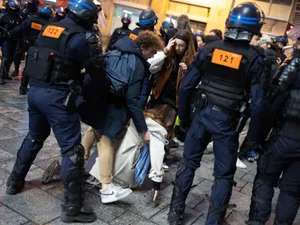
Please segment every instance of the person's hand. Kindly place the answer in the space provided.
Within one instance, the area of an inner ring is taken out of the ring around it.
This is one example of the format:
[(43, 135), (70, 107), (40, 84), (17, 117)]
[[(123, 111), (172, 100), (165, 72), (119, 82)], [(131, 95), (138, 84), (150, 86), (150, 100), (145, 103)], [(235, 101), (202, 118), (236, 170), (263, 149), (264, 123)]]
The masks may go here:
[(164, 49), (164, 53), (167, 54), (168, 54), (173, 46), (174, 46), (175, 42), (175, 38), (173, 38), (169, 40), (168, 44)]
[(179, 65), (184, 73), (186, 72), (188, 67), (187, 66), (186, 64), (182, 62), (182, 63), (179, 64)]
[(148, 131), (142, 134), (142, 135), (145, 143), (148, 144), (149, 144), (150, 140), (150, 132)]

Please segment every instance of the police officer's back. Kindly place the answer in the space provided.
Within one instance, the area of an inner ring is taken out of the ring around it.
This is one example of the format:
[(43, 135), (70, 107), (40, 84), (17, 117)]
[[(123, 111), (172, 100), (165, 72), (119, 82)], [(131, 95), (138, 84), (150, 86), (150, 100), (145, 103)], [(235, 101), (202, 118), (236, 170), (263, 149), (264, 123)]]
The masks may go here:
[(236, 170), (239, 122), (242, 113), (245, 109), (251, 92), (251, 121), (248, 136), (251, 141), (257, 143), (260, 139), (259, 131), (261, 122), (261, 117), (264, 107), (264, 91), (261, 85), (260, 81), (264, 59), (260, 52), (249, 44), (253, 35), (258, 34), (263, 24), (264, 16), (256, 5), (252, 3), (243, 3), (232, 10), (226, 24), (228, 31), (225, 36), (226, 40), (213, 42), (200, 49), (199, 53), (187, 73), (182, 79), (179, 90), (179, 107), (178, 111), (181, 122), (181, 127), (186, 127), (190, 122), (191, 97), (195, 87), (199, 85), (196, 97), (196, 111), (192, 123), (185, 140), (183, 159), (177, 173), (168, 218), (170, 224), (181, 224), (185, 207), (185, 201), (193, 182), (195, 171), (200, 165), (201, 158), (209, 142), (213, 139), (215, 160), (214, 171), (215, 180), (212, 188), (209, 211), (205, 225), (221, 225), (224, 219), (231, 195), (234, 182), (233, 178)]
[(114, 49), (114, 46), (116, 42), (125, 36), (129, 36), (129, 35), (131, 31), (129, 28), (129, 26), (131, 22), (131, 15), (127, 13), (123, 13), (121, 20), (122, 23), (122, 27), (116, 28), (113, 33), (111, 37), (108, 45), (107, 50), (110, 51)]
[(29, 49), (28, 54), (28, 64), (26, 68), (27, 73), (30, 77), (30, 88), (28, 94), (29, 120), (29, 133), (25, 138), (21, 147), (18, 152), (16, 161), (12, 172), (8, 180), (7, 185), (6, 193), (12, 195), (20, 193), (24, 186), (26, 176), (37, 154), (42, 147), (45, 140), (50, 134), (51, 127), (61, 148), (62, 160), (62, 167), (60, 175), (64, 185), (64, 201), (62, 207), (61, 221), (66, 222), (94, 222), (97, 218), (91, 209), (83, 205), (84, 159), (84, 150), (81, 144), (81, 135), (80, 118), (76, 108), (80, 102), (80, 83), (83, 78), (80, 72), (82, 68), (85, 68), (92, 78), (102, 86), (101, 91), (108, 89), (107, 81), (103, 74), (102, 68), (103, 60), (97, 36), (91, 31), (93, 24), (97, 22), (97, 17), (98, 9), (92, 0), (74, 0), (68, 2), (67, 6), (70, 11), (67, 18), (59, 22), (44, 27), (34, 46)]
[(263, 154), (261, 154), (257, 165), (258, 167), (253, 186), (248, 225), (265, 224), (270, 217), (274, 192), (274, 188), (278, 186), (280, 190), (277, 202), (275, 214), (274, 224), (283, 224), (292, 225), (299, 209), (300, 191), (300, 177), (298, 172), (300, 168), (300, 115), (299, 111), (300, 105), (300, 32), (293, 37), (297, 39), (294, 48), (293, 56), (285, 60), (277, 72), (272, 82), (272, 90), (269, 95), (268, 108), (268, 116), (265, 122), (266, 127), (265, 134), (267, 134), (272, 127), (272, 134), (268, 141), (262, 145)]

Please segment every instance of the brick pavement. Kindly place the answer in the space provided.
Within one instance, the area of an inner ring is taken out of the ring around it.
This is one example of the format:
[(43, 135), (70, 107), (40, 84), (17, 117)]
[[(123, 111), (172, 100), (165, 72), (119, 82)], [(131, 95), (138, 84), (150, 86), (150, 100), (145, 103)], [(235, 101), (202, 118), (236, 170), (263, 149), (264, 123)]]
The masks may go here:
[[(26, 96), (18, 96), (18, 81), (12, 81), (7, 84), (0, 87), (0, 225), (35, 224), (62, 224), (59, 219), (60, 213), (60, 206), (62, 202), (62, 184), (59, 182), (46, 185), (41, 184), (41, 177), (45, 169), (53, 159), (59, 159), (59, 149), (53, 134), (47, 139), (43, 148), (37, 157), (26, 179), (25, 189), (22, 193), (15, 196), (9, 196), (5, 194), (5, 184), (13, 165), (17, 151), (20, 146), (22, 141), (28, 130), (28, 119)], [(98, 192), (94, 190), (87, 191), (86, 196), (86, 200), (95, 210), (99, 220), (91, 224), (108, 225), (163, 225), (167, 224), (166, 220), (169, 202), (171, 197), (172, 185), (176, 171), (177, 165), (173, 164), (169, 172), (167, 172), (162, 186), (160, 206), (154, 207), (150, 204), (151, 190), (137, 191), (122, 201), (117, 203), (106, 205), (101, 204)], [(203, 225), (208, 208), (208, 201), (207, 197), (210, 193), (210, 189), (213, 183), (213, 155), (204, 155), (201, 168), (197, 170), (194, 182), (196, 186), (192, 189), (187, 201), (185, 225)], [(226, 224), (237, 225), (245, 224), (249, 208), (252, 185), (256, 169), (254, 164), (247, 163), (248, 168), (244, 170), (237, 170), (235, 177), (237, 185), (234, 189), (231, 202), (237, 205), (236, 208), (228, 210)], [(173, 150), (174, 154), (180, 158), (182, 154), (182, 150)], [(298, 216), (293, 224), (300, 225), (300, 216)], [(272, 224), (272, 220), (274, 217), (274, 211), (268, 224)], [(83, 125), (83, 131), (87, 128)], [(274, 198), (273, 207), (276, 200)]]

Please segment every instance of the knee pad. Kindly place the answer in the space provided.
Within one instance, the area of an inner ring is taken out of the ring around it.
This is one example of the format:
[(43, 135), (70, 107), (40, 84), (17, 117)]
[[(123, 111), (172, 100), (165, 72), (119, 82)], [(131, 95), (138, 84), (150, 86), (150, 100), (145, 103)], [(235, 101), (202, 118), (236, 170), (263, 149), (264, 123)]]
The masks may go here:
[(84, 148), (81, 144), (77, 144), (76, 146), (63, 154), (62, 157), (67, 157), (72, 161), (73, 165), (83, 167), (84, 165)]
[(178, 176), (182, 173), (186, 171), (188, 171), (188, 173), (190, 173), (194, 174), (194, 173), (197, 168), (193, 168), (188, 162), (185, 158), (182, 158), (181, 162), (178, 168), (178, 170), (176, 174), (176, 176)]
[(84, 176), (84, 149), (82, 145), (78, 144), (72, 149), (68, 152), (63, 155), (63, 157), (67, 157), (72, 163), (72, 165), (68, 168), (64, 168), (67, 170), (67, 174), (65, 182), (65, 186), (70, 194), (76, 194), (81, 193)]

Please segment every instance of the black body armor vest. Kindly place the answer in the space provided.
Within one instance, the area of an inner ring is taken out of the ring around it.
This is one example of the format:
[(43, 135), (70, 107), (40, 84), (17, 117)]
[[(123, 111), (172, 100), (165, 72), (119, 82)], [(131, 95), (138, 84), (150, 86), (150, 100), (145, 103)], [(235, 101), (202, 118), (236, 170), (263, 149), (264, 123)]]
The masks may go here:
[(208, 103), (215, 105), (224, 109), (236, 112), (240, 110), (243, 105), (248, 102), (249, 95), (246, 91), (249, 87), (246, 85), (251, 83), (251, 79), (247, 84), (246, 78), (251, 64), (261, 54), (257, 49), (252, 46), (237, 42), (229, 41), (216, 41), (206, 45), (205, 60), (200, 69), (204, 75), (198, 87), (207, 97)]
[(70, 80), (80, 80), (82, 76), (80, 75), (81, 67), (79, 66), (73, 61), (65, 57), (66, 42), (70, 36), (76, 33), (84, 33), (87, 31), (78, 25), (75, 24), (65, 23), (63, 19), (62, 21), (47, 26), (43, 28), (34, 46), (29, 49), (28, 54), (28, 63), (25, 72), (30, 78), (38, 80), (44, 82), (48, 83), (63, 82), (67, 82)]

